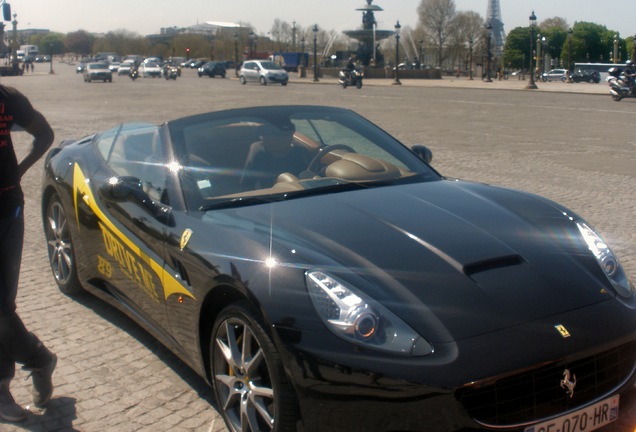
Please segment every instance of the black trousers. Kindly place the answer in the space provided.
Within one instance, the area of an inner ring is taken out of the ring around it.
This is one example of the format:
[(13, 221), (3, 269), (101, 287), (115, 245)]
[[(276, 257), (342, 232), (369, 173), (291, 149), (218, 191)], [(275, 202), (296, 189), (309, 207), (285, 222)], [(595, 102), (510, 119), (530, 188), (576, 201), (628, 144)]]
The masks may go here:
[(0, 219), (0, 380), (14, 377), (16, 363), (28, 365), (36, 358), (42, 349), (42, 345), (36, 337), (28, 331), (16, 311), (16, 300), (23, 247), (24, 225), (23, 207), (18, 207), (10, 216)]

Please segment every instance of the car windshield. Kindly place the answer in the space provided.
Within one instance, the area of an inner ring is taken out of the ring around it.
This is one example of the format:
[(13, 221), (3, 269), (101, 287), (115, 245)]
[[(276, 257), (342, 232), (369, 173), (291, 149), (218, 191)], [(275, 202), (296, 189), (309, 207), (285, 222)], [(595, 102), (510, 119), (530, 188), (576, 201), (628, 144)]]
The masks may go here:
[(318, 193), (327, 193), (359, 187), (378, 187), (399, 182), (437, 180), (440, 176), (407, 148), (385, 132), (360, 116), (348, 110), (323, 107), (290, 106), (241, 109), (204, 114), (168, 122), (169, 133), (174, 149), (174, 156), (179, 166), (179, 176), (186, 204), (191, 209), (205, 209), (223, 206), (286, 199)]
[(108, 67), (108, 65), (107, 64), (99, 63), (92, 63), (94, 64), (89, 64), (88, 67), (90, 69), (107, 69)]
[(263, 61), (262, 63), (261, 61), (261, 65), (264, 69), (271, 70), (282, 70), (282, 67), (281, 67), (276, 63), (269, 61)]

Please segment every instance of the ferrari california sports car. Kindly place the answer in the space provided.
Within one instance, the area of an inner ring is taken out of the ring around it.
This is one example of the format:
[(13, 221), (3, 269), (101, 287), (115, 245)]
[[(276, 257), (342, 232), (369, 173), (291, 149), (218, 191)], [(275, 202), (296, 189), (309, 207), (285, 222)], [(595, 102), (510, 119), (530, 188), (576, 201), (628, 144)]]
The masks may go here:
[(527, 193), (444, 177), (431, 167), (432, 152), (422, 145), (407, 146), (351, 110), (316, 106), (278, 106), (236, 109), (189, 116), (161, 124), (129, 123), (80, 139), (64, 141), (46, 156), (42, 199), (43, 221), (52, 271), (60, 290), (71, 296), (87, 291), (118, 307), (165, 344), (213, 386), (218, 408), (231, 431), (462, 431), (589, 432), (618, 419), (620, 395), (634, 386), (636, 359), (636, 292), (612, 251), (587, 221), (555, 202)]

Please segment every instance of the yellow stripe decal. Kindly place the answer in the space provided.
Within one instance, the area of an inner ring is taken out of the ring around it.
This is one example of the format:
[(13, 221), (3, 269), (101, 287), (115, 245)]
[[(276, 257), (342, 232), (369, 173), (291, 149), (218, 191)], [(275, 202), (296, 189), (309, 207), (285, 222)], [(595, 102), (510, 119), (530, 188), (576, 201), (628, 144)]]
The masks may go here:
[(192, 293), (185, 287), (172, 275), (164, 270), (163, 266), (152, 259), (146, 254), (132, 241), (121, 232), (103, 212), (96, 203), (92, 192), (89, 185), (89, 180), (86, 179), (79, 165), (75, 162), (73, 177), (74, 203), (77, 223), (80, 228), (77, 198), (80, 194), (85, 203), (95, 214), (102, 224), (106, 226), (112, 233), (155, 272), (161, 281), (163, 286), (165, 299), (172, 295), (183, 295), (195, 299)]

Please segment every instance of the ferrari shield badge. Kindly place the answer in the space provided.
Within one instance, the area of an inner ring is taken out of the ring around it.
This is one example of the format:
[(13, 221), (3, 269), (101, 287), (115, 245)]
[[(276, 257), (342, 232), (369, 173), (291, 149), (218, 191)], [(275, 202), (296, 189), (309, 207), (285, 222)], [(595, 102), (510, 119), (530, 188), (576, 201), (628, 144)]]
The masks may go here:
[(181, 237), (180, 244), (180, 249), (183, 250), (189, 241), (193, 232), (192, 230), (188, 228), (189, 229), (184, 230)]
[[(560, 333), (563, 338), (567, 338), (571, 336), (569, 332), (563, 325), (560, 324), (555, 326), (556, 330)], [(182, 245), (183, 243), (183, 238), (182, 240)]]

